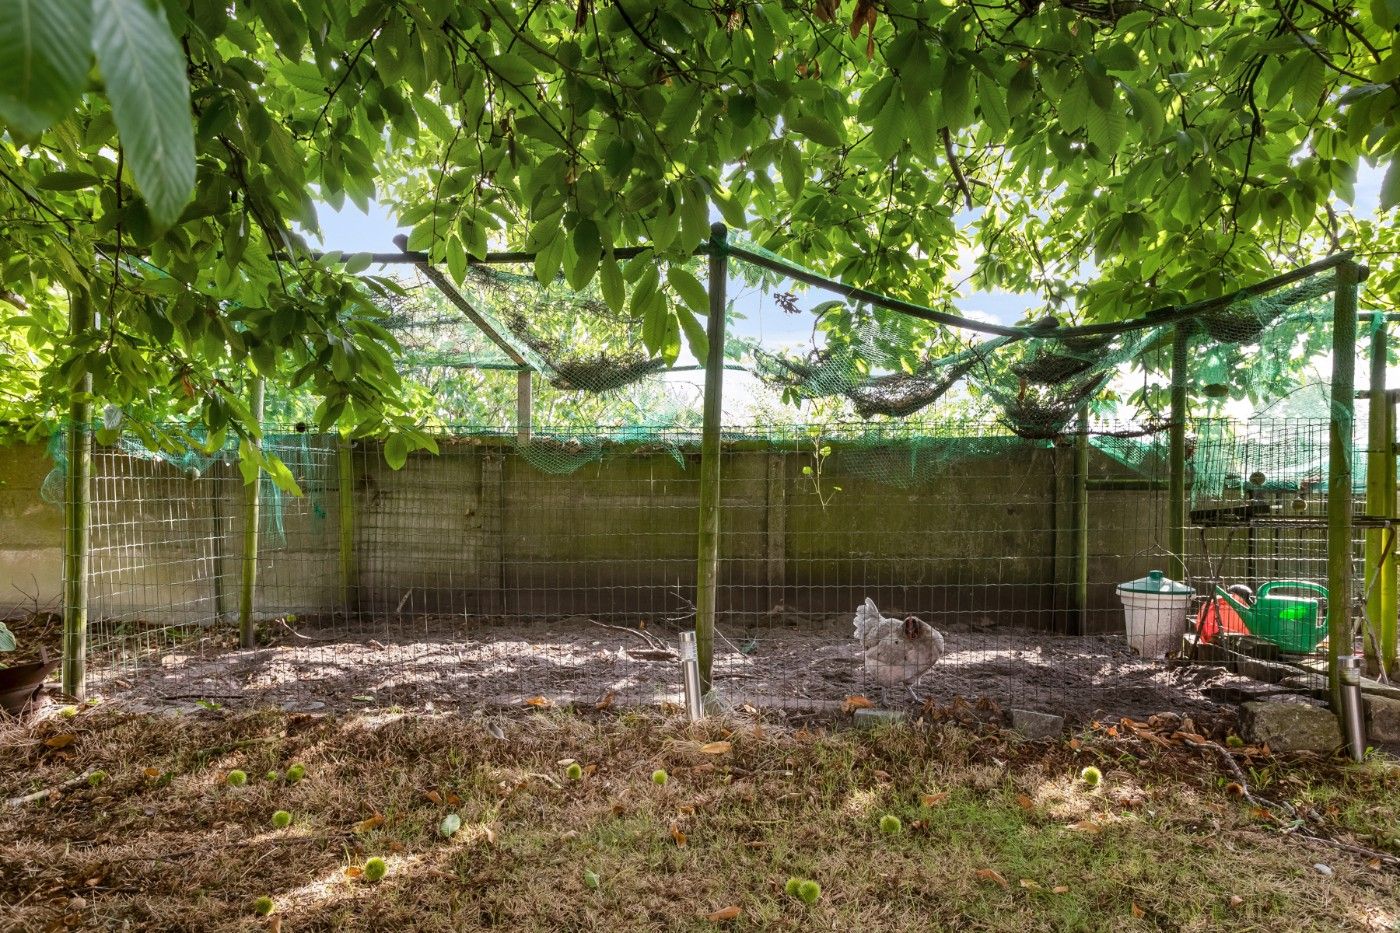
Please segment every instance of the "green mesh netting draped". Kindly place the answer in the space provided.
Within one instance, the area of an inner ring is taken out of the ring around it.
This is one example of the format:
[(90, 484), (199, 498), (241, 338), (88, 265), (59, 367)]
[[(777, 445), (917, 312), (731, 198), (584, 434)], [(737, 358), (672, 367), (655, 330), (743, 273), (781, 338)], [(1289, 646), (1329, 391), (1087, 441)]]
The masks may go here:
[[(312, 522), (323, 522), (328, 515), (325, 497), (334, 468), (334, 445), (325, 438), (287, 429), (283, 426), (270, 426), (263, 432), (263, 450), (281, 459), (289, 468), (303, 496), (298, 497), (284, 492), (264, 473), (260, 480), (260, 534), (265, 547), (276, 549), (287, 545), (285, 514), (290, 507), (305, 508)], [(170, 476), (196, 481), (209, 474), (216, 465), (228, 465), (227, 478), (241, 490), (243, 480), (237, 469), (237, 439), (231, 439), (222, 448), (209, 452), (167, 436), (165, 446), (154, 446), (131, 434), (122, 434), (111, 446), (96, 445), (98, 453), (122, 455), (134, 462), (156, 462), (170, 467)], [(48, 504), (61, 508), (66, 501), (67, 451), (67, 429), (62, 426), (53, 432), (46, 448), (53, 465), (41, 486), (41, 497)]]

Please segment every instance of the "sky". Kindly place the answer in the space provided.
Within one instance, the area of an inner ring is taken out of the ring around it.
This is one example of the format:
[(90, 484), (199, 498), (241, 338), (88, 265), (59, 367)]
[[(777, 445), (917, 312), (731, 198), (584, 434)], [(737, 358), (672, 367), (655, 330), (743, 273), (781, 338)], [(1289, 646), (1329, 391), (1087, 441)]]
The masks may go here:
[[(347, 201), (343, 209), (338, 211), (323, 203), (317, 205), (322, 234), (317, 243), (320, 248), (348, 253), (395, 251), (393, 237), (409, 230), (399, 227), (386, 207), (372, 201), (366, 213)], [(812, 347), (812, 323), (809, 315), (788, 315), (777, 309), (771, 298), (732, 280), (730, 292), (736, 295), (734, 306), (745, 318), (732, 328), (740, 336), (759, 338), (766, 347), (800, 352)], [(1001, 291), (968, 293), (955, 299), (956, 305), (964, 316), (1004, 324), (1014, 323), (1041, 304), (1040, 296)], [(724, 415), (730, 422), (748, 421), (763, 390), (755, 377), (745, 373), (731, 372), (726, 377)], [(1352, 210), (1357, 216), (1370, 217), (1378, 210), (1382, 172), (1363, 163), (1358, 173)], [(682, 398), (698, 397), (702, 381), (697, 373), (680, 372), (667, 375), (666, 380)], [(972, 253), (964, 255), (964, 267), (954, 274), (959, 280), (971, 272)], [(1250, 411), (1235, 403), (1224, 413), (1233, 417), (1247, 417)], [(1330, 358), (1319, 358), (1313, 365), (1321, 373), (1330, 368)], [(808, 296), (799, 302), (807, 308), (821, 299)], [(694, 359), (685, 352), (679, 364), (694, 364)], [(968, 213), (963, 222), (970, 222), (973, 216)], [(1400, 378), (1399, 370), (1391, 378)]]

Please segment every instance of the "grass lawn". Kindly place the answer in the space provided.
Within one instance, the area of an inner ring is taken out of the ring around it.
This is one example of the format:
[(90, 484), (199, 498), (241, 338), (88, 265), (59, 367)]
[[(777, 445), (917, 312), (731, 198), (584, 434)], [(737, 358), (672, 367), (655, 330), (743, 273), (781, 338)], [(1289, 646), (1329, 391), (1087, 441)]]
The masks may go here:
[[(495, 721), (498, 738), (481, 719), (389, 715), (319, 716), (211, 711), (177, 716), (120, 716), (98, 707), (0, 727), (0, 796), (11, 798), (54, 787), (94, 768), (102, 773), (48, 798), (0, 808), (0, 929), (277, 930), (1008, 930), (1400, 930), (1400, 876), (1390, 864), (1304, 840), (1239, 796), (1213, 754), (1096, 730), (1074, 741), (1021, 745), (995, 733), (938, 722), (865, 732), (710, 722), (699, 730), (653, 713), (592, 717), (548, 711)], [(1295, 804), (1314, 831), (1382, 852), (1400, 853), (1400, 773), (1393, 765), (1241, 756), (1255, 793)], [(790, 878), (815, 880), (822, 891), (811, 906), (785, 891)], [(371, 858), (384, 858), (388, 874), (374, 883), (361, 873)], [(1090, 764), (1103, 773), (1098, 788), (1078, 778)], [(273, 899), (271, 918), (254, 911), (259, 897)], [(461, 819), (450, 839), (441, 833), (449, 813)], [(882, 816), (899, 817), (898, 832), (882, 832)], [(292, 814), (289, 827), (273, 826), (278, 809)], [(229, 785), (234, 769), (247, 773), (246, 785)]]

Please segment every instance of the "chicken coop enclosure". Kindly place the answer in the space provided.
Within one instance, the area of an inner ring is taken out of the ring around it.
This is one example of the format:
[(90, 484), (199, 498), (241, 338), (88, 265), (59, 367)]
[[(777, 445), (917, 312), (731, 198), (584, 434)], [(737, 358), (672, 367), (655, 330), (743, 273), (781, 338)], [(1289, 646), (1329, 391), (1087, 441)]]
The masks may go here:
[[(457, 311), (390, 315), (414, 376), (436, 403), (437, 451), (389, 452), (381, 441), (318, 432), (313, 420), (266, 424), (260, 444), (289, 468), (298, 493), (242, 480), (237, 449), (176, 432), (130, 434), (93, 450), (84, 476), (66, 451), (93, 442), (85, 426), (55, 435), (52, 470), (32, 492), (66, 508), (69, 617), (82, 573), (87, 688), (147, 703), (200, 699), (314, 709), (365, 704), (454, 709), (682, 703), (678, 634), (697, 629), (711, 704), (823, 713), (863, 696), (884, 703), (982, 701), (1078, 716), (1205, 710), (1252, 685), (1220, 638), (1202, 645), (1193, 621), (1215, 586), (1294, 581), (1330, 588), (1317, 641), (1305, 651), (1268, 653), (1289, 691), (1326, 694), (1328, 653), (1366, 652), (1376, 666), (1394, 663), (1394, 398), (1384, 387), (1385, 321), (1355, 309), (1355, 269), (1344, 256), (1238, 293), (1111, 326), (989, 325), (851, 289), (741, 245), (719, 263), (719, 239), (691, 278), (709, 280), (708, 342), (694, 341), (699, 416), (657, 411), (659, 395), (631, 395), (643, 412), (626, 426), (542, 420), (551, 393), (616, 398), (684, 372), (644, 349), (638, 321), (559, 283), (547, 289), (505, 263), (474, 268), (459, 287), (411, 254)], [(1126, 639), (1118, 586), (1156, 570), (1185, 583), (1194, 595), (1167, 656), (1139, 656)], [(1286, 381), (1275, 361), (1334, 349), (1339, 366), (1311, 403), (1231, 419), (1199, 403), (1243, 386), (1265, 400)], [(890, 618), (890, 649), (916, 667), (897, 683), (876, 683), (851, 621), (866, 598)], [(720, 405), (726, 380), (806, 404), (804, 421), (743, 420)], [(452, 422), (453, 400), (495, 389), (516, 392), (515, 418), (488, 424)], [(1358, 319), (1379, 362), (1361, 423), (1352, 410)], [(538, 309), (565, 305), (586, 310), (607, 334), (542, 333)], [(821, 337), (796, 350), (760, 325), (813, 312)], [(900, 635), (908, 616), (929, 624), (939, 639), (933, 662)], [(909, 314), (902, 330), (876, 324), (875, 306)], [(1121, 422), (1104, 400), (1132, 396), (1138, 416)], [(73, 518), (85, 511), (85, 541), (73, 536)]]

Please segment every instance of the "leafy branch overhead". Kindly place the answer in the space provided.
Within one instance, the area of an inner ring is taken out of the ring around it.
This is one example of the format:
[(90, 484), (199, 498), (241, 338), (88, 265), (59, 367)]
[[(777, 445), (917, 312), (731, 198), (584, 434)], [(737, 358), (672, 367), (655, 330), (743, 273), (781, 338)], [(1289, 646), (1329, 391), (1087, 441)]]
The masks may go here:
[[(352, 432), (398, 432), (406, 449), (425, 444), (403, 408), (378, 305), (397, 286), (366, 272), (367, 259), (312, 261), (301, 238), (317, 232), (315, 201), (390, 204), (410, 238), (462, 282), (471, 258), (503, 244), (536, 251), (535, 276), (581, 288), (596, 280), (611, 310), (642, 322), (647, 351), (670, 359), (703, 337), (704, 291), (681, 261), (707, 237), (712, 210), (768, 247), (832, 275), (925, 304), (948, 303), (959, 288), (1037, 290), (1058, 315), (1110, 320), (1173, 301), (1217, 294), (1342, 244), (1373, 266), (1367, 299), (1389, 307), (1400, 290), (1394, 208), (1400, 197), (1400, 59), (1395, 52), (1400, 0), (1238, 0), (1103, 4), (1086, 0), (938, 3), (913, 0), (799, 0), (793, 3), (604, 2), (507, 4), (492, 0), (3, 0), (0, 6), (0, 262), (7, 318), (0, 339), (60, 362), (22, 389), (30, 411), (48, 410), (87, 371), (98, 396), (140, 417), (183, 417), (246, 432), (242, 382), (249, 370), (310, 388), (324, 400), (317, 420)], [(65, 337), (66, 294), (89, 292), (100, 315), (97, 334)], [(1359, 168), (1380, 166), (1379, 214), (1352, 214)], [(0, 387), (0, 417), (9, 418), (16, 383)], [(613, 254), (622, 243), (651, 248), (632, 260)]]

